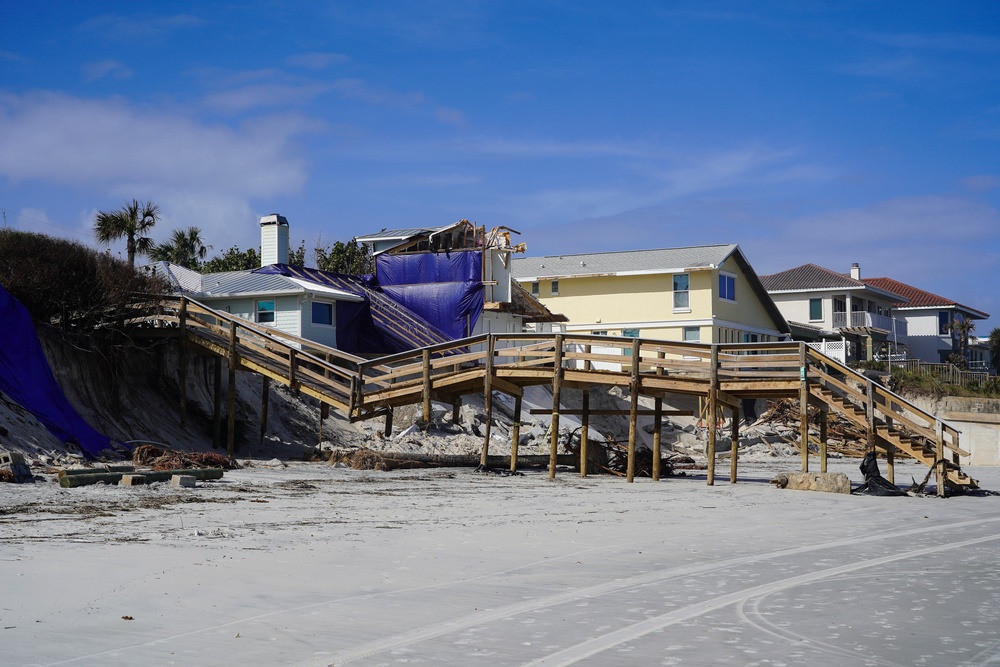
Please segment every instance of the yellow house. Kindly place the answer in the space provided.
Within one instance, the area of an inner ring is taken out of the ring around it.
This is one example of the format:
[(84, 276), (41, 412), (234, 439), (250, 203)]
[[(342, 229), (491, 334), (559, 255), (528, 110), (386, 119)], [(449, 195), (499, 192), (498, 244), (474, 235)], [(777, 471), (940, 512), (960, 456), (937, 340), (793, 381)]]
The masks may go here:
[(775, 341), (789, 332), (788, 326), (737, 244), (520, 258), (513, 259), (513, 276), (551, 311), (567, 316), (566, 332), (585, 333), (707, 343), (758, 342)]

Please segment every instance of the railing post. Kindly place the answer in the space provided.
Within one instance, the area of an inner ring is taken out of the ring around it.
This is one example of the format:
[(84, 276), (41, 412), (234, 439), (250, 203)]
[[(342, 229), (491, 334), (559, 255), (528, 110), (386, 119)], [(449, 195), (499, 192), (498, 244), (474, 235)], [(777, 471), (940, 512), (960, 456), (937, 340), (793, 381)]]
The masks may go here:
[(936, 426), (936, 434), (937, 438), (936, 447), (936, 456), (935, 467), (937, 475), (937, 493), (938, 497), (946, 497), (946, 465), (944, 453), (944, 435), (943, 422), (937, 419)]
[(802, 472), (808, 472), (809, 462), (808, 437), (808, 399), (809, 395), (808, 380), (808, 365), (807, 348), (804, 342), (799, 342), (800, 379), (799, 395), (800, 411), (800, 424), (801, 468)]
[(640, 339), (636, 338), (632, 344), (632, 358), (630, 388), (630, 413), (627, 468), (627, 482), (631, 483), (634, 479), (637, 430), (637, 424), (639, 393), (641, 385), (640, 370)]
[(563, 334), (556, 334), (555, 341), (554, 360), (552, 386), (553, 396), (553, 403), (551, 423), (550, 458), (548, 476), (550, 480), (555, 478), (558, 455), (559, 415), (562, 381), (563, 374), (562, 370), (563, 354)]

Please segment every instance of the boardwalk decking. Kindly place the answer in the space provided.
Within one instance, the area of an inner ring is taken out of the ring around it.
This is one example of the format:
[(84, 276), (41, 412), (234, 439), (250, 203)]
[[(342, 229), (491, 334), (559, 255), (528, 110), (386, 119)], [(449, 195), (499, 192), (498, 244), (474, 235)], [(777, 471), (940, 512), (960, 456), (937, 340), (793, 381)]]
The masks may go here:
[[(186, 298), (168, 298), (152, 313), (136, 313), (133, 320), (144, 323), (149, 334), (181, 337), (184, 348), (227, 360), (231, 383), (237, 371), (249, 371), (294, 388), (355, 420), (385, 417), (390, 432), (392, 407), (421, 404), (424, 419), (429, 421), (432, 399), (454, 404), (464, 395), (482, 393), (488, 413), (494, 391), (515, 397), (515, 426), (512, 445), (512, 467), (516, 466), (516, 441), (524, 386), (548, 385), (553, 393), (549, 476), (555, 476), (561, 389), (569, 387), (585, 390), (594, 386), (619, 386), (630, 393), (628, 481), (633, 478), (639, 396), (653, 397), (655, 422), (660, 424), (662, 397), (672, 394), (696, 395), (708, 400), (708, 483), (713, 485), (717, 427), (725, 410), (733, 416), (732, 449), (736, 449), (741, 398), (797, 398), (800, 406), (802, 470), (809, 470), (807, 405), (819, 407), (823, 435), (827, 412), (834, 410), (866, 430), (869, 446), (884, 451), (891, 481), (895, 456), (903, 453), (936, 470), (939, 495), (949, 488), (976, 488), (976, 482), (961, 470), (958, 457), (970, 455), (960, 448), (958, 430), (860, 374), (801, 343), (706, 344), (586, 335), (548, 334), (501, 334), (483, 335), (375, 359), (364, 359), (217, 311)], [(821, 472), (827, 467), (825, 435), (819, 441)], [(654, 462), (660, 458), (658, 431), (654, 429)], [(481, 461), (487, 461), (490, 433), (485, 435)], [(731, 461), (731, 482), (736, 480), (736, 456)], [(233, 451), (233, 422), (229, 426), (229, 451)], [(581, 410), (585, 427), (589, 411)]]

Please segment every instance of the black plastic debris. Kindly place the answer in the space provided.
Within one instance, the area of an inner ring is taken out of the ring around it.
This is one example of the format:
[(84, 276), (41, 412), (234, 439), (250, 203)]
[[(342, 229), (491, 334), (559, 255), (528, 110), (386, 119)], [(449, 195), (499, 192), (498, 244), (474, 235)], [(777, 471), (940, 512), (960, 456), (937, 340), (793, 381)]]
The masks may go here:
[(851, 492), (855, 494), (883, 496), (908, 496), (907, 492), (899, 488), (881, 476), (878, 465), (876, 453), (871, 451), (866, 454), (859, 467), (865, 479), (864, 483)]

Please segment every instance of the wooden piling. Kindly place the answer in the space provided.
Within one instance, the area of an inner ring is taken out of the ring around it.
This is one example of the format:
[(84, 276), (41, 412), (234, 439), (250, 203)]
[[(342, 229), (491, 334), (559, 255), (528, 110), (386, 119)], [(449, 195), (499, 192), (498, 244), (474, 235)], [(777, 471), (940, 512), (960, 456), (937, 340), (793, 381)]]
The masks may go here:
[(632, 362), (630, 388), (630, 405), (627, 471), (626, 478), (627, 482), (632, 483), (634, 479), (637, 432), (637, 426), (639, 395), (641, 379), (639, 374), (640, 366), (640, 339), (636, 338), (632, 344)]
[(551, 420), (550, 460), (548, 474), (550, 480), (555, 478), (558, 455), (559, 420), (560, 401), (563, 375), (562, 363), (563, 359), (563, 334), (557, 334), (555, 338), (554, 362), (552, 383), (553, 401), (553, 409)]
[(213, 448), (221, 448), (221, 364), (222, 360), (221, 357), (214, 357), (213, 362), (213, 405), (212, 428), (212, 438)]
[(512, 439), (511, 444), (511, 451), (510, 468), (511, 472), (517, 471), (517, 462), (520, 433), (522, 404), (522, 395), (516, 395), (515, 401), (511, 434)]
[(708, 458), (707, 465), (707, 485), (714, 485), (717, 429), (718, 415), (718, 403), (716, 394), (718, 390), (718, 346), (713, 344), (711, 349), (710, 372), (710, 379), (707, 398), (708, 404), (708, 439), (706, 450)]
[(820, 455), (820, 472), (826, 474), (828, 465), (828, 420), (829, 410), (825, 405), (820, 411), (820, 437), (819, 449)]
[(178, 377), (179, 399), (179, 415), (180, 425), (182, 429), (186, 427), (186, 389), (187, 367), (187, 344), (186, 337), (187, 300), (184, 296), (180, 298), (179, 321), (179, 354)]
[(386, 412), (383, 430), (383, 437), (387, 438), (391, 437), (393, 429), (393, 419), (394, 415), (393, 408), (389, 407)]
[(662, 396), (656, 396), (654, 400), (654, 419), (653, 442), (652, 469), (652, 481), (659, 481), (661, 473), (661, 455), (662, 449), (661, 445), (662, 433), (662, 420), (663, 414), (662, 407), (663, 401)]
[(583, 389), (581, 399), (581, 419), (579, 463), (581, 477), (586, 477), (587, 473), (589, 432), (590, 408), (590, 394), (589, 389)]
[(486, 346), (486, 355), (484, 375), (484, 405), (486, 416), (486, 422), (484, 430), (484, 438), (481, 452), (480, 465), (484, 467), (487, 465), (491, 433), (492, 419), (492, 405), (494, 364), (495, 338), (491, 334), (487, 339)]
[(730, 463), (730, 483), (737, 483), (737, 478), (738, 458), (739, 434), (740, 408), (735, 405), (731, 407), (731, 440)]
[(323, 428), (325, 419), (327, 419), (329, 415), (329, 404), (325, 403), (320, 403), (320, 410), (318, 428), (318, 444), (322, 444), (323, 440)]
[(808, 433), (809, 426), (808, 419), (808, 405), (809, 401), (807, 348), (804, 342), (799, 342), (800, 379), (799, 396), (799, 412), (800, 428), (799, 439), (801, 450), (801, 472), (808, 472), (809, 464)]
[(422, 379), (423, 383), (422, 402), (422, 412), (425, 425), (430, 424), (431, 418), (431, 401), (432, 383), (430, 361), (430, 351), (427, 349), (422, 349)]
[(266, 434), (269, 411), (269, 400), (270, 378), (266, 376), (262, 376), (261, 409), (260, 432), (260, 443), (262, 443)]
[(227, 426), (227, 454), (232, 458), (235, 454), (235, 422), (236, 400), (236, 373), (238, 362), (236, 345), (237, 337), (237, 326), (235, 322), (230, 322), (228, 367), (228, 403)]

